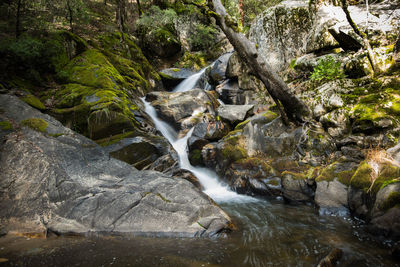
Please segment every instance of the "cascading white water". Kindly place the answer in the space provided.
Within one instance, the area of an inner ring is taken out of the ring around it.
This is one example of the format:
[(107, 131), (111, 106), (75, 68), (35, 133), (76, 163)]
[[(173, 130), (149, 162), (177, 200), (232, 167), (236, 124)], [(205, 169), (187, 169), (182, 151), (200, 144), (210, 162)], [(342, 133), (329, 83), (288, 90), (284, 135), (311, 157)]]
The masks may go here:
[(187, 150), (187, 141), (193, 132), (193, 128), (182, 138), (178, 139), (177, 134), (173, 128), (158, 118), (155, 108), (149, 103), (145, 101), (145, 98), (141, 98), (145, 106), (145, 111), (152, 119), (156, 127), (168, 140), (178, 154), (181, 168), (191, 171), (199, 180), (204, 189), (204, 192), (217, 202), (234, 201), (254, 201), (256, 200), (248, 196), (238, 194), (232, 191), (225, 185), (218, 181), (218, 177), (216, 173), (210, 169), (192, 166), (189, 161)]
[(194, 88), (196, 84), (201, 77), (204, 72), (205, 72), (206, 68), (204, 68), (197, 73), (192, 75), (181, 82), (173, 91), (174, 92), (185, 92), (190, 90)]

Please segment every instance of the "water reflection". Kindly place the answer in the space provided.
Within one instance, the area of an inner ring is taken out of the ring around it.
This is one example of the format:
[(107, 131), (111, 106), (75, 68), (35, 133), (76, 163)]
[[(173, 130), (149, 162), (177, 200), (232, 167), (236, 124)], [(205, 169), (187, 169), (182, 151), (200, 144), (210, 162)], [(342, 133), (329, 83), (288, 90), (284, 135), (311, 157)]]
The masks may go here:
[(344, 257), (338, 266), (400, 266), (391, 260), (388, 250), (369, 240), (361, 241), (352, 233), (356, 230), (349, 221), (336, 217), (322, 217), (317, 215), (313, 207), (303, 206), (293, 206), (274, 201), (259, 200), (251, 203), (220, 203), (224, 210), (231, 215), (234, 221), (238, 224), (239, 230), (224, 237), (213, 239), (146, 238), (142, 237), (123, 238), (119, 237), (97, 237), (83, 238), (53, 237), (46, 240), (27, 240), (23, 238), (0, 238), (0, 258), (10, 259), (6, 264), (12, 266), (35, 266), (39, 265), (60, 266), (103, 266), (107, 265), (126, 266), (314, 266), (335, 247), (340, 248), (344, 251)]

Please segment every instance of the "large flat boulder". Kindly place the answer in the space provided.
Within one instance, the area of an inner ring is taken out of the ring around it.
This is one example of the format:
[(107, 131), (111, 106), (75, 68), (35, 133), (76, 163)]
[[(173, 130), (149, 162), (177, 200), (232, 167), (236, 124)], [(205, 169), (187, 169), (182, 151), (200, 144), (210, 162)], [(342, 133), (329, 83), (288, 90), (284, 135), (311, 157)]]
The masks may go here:
[[(275, 6), (268, 9), (258, 16), (254, 21), (249, 32), (249, 38), (258, 45), (258, 50), (261, 56), (265, 57), (275, 71), (282, 71), (286, 69), (293, 59), (314, 51), (326, 51), (334, 47), (340, 46), (345, 50), (357, 51), (362, 46), (362, 40), (353, 30), (349, 24), (343, 11), (340, 6), (326, 5), (310, 8), (309, 1), (304, 1), (286, 0)], [(367, 18), (367, 13), (364, 5), (360, 6), (350, 6), (349, 11), (354, 21), (363, 32), (368, 28), (369, 39), (382, 45), (389, 45), (394, 40), (387, 40), (387, 34), (395, 30), (395, 25), (399, 23), (400, 13), (399, 8), (393, 3), (379, 3), (370, 5), (370, 12), (368, 15), (368, 24), (366, 24)]]
[(221, 119), (226, 120), (233, 124), (239, 122), (244, 121), (247, 116), (252, 115), (252, 110), (254, 106), (255, 105), (222, 105), (218, 107), (217, 112)]
[(126, 163), (112, 158), (97, 144), (65, 127), (55, 119), (32, 108), (14, 96), (0, 94), (0, 110), (1, 120), (9, 123), (10, 127), (1, 127), (0, 167), (1, 171), (0, 186), (0, 223), (8, 232), (27, 233), (45, 233), (49, 232), (64, 233), (124, 233), (149, 235), (188, 236), (212, 235), (228, 227), (230, 219), (217, 205), (191, 183), (183, 179), (172, 178), (155, 171), (139, 171)]

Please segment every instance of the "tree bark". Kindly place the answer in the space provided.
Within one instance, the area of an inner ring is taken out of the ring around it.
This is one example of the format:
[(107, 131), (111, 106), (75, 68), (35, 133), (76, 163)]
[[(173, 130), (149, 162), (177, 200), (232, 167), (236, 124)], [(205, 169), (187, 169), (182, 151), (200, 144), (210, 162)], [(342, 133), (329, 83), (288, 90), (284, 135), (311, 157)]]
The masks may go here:
[(239, 12), (240, 14), (242, 27), (244, 27), (244, 22), (245, 24), (244, 17), (244, 5), (243, 1), (245, 0), (239, 0)]
[(71, 6), (70, 0), (67, 0), (67, 5), (68, 13), (67, 20), (68, 20), (70, 25), (70, 29), (72, 33), (74, 32), (73, 25), (73, 10)]
[(242, 34), (237, 32), (228, 26), (230, 20), (226, 11), (220, 0), (213, 0), (209, 2), (211, 9), (217, 14), (213, 14), (216, 19), (218, 24), (226, 36), (237, 52), (240, 57), (250, 70), (252, 74), (263, 82), (268, 92), (281, 110), (282, 119), (285, 121), (286, 118), (295, 123), (301, 123), (309, 119), (310, 112), (307, 106), (298, 98), (292, 93), (286, 84), (272, 69), (263, 57), (258, 55), (255, 45), (251, 42)]
[(143, 14), (143, 9), (142, 11), (140, 0), (136, 0), (138, 9), (138, 11), (139, 19)]
[(22, 0), (18, 0), (17, 4), (16, 21), (16, 26), (15, 31), (16, 29), (15, 35), (16, 33), (16, 38), (18, 38), (20, 36), (21, 32), (20, 26), (21, 14), (22, 4)]
[(375, 74), (379, 74), (381, 72), (381, 68), (377, 62), (375, 54), (367, 38), (367, 34), (361, 31), (357, 26), (351, 17), (350, 13), (348, 10), (348, 5), (347, 0), (341, 0), (342, 5), (342, 9), (344, 12), (346, 16), (348, 22), (356, 34), (360, 36), (362, 38), (363, 42), (362, 47), (367, 51), (368, 57), (369, 60), (372, 68)]
[(117, 0), (116, 15), (116, 19), (119, 31), (120, 31), (121, 37), (121, 42), (125, 41), (124, 40), (125, 21), (126, 15), (125, 0)]

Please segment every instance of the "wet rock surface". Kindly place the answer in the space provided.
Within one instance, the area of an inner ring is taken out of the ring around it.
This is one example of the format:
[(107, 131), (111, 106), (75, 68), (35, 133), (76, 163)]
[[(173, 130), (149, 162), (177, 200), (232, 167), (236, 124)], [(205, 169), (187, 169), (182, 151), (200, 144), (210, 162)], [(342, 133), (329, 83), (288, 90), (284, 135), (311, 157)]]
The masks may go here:
[(190, 128), (200, 122), (208, 121), (215, 117), (214, 105), (216, 100), (212, 95), (200, 89), (195, 89), (187, 92), (170, 93), (164, 92), (152, 92), (146, 96), (146, 101), (151, 101), (157, 112), (160, 118), (165, 120), (179, 130)]
[[(230, 220), (228, 216), (205, 195), (184, 179), (171, 178), (159, 172), (151, 171), (139, 171), (127, 164), (112, 158), (94, 142), (65, 128), (56, 120), (33, 109), (13, 96), (0, 95), (0, 105), (3, 111), (2, 116), (17, 123), (24, 119), (35, 117), (47, 122), (47, 126), (42, 132), (28, 127), (23, 127), (3, 137), (0, 162), (2, 173), (0, 197), (1, 209), (0, 213), (1, 223), (7, 231), (39, 233), (50, 231), (57, 233), (86, 233), (90, 232), (113, 233), (132, 233), (137, 234), (178, 236), (213, 235), (226, 228)], [(50, 135), (57, 132), (57, 137)]]

